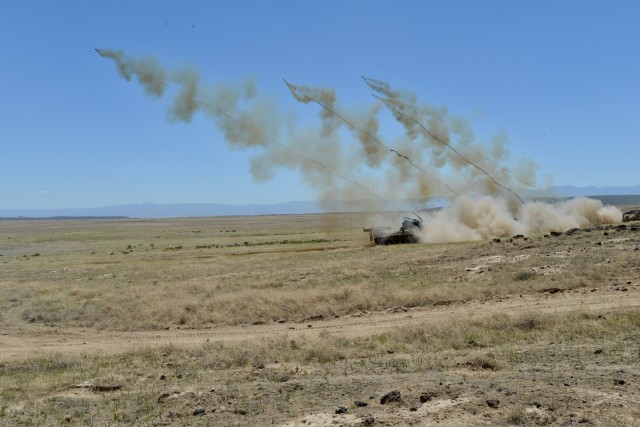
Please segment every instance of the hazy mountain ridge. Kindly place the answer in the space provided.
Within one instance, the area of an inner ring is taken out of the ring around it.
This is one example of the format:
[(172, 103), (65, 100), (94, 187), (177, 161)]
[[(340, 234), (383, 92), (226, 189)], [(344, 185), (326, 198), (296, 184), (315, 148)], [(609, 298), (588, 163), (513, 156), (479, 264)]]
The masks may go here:
[(238, 205), (217, 203), (190, 203), (168, 204), (145, 203), (137, 204), (118, 205), (90, 208), (50, 209), (20, 209), (0, 210), (0, 217), (31, 217), (35, 218), (50, 217), (114, 217), (118, 216), (142, 218), (198, 217), (203, 216), (221, 216), (282, 214), (286, 213), (295, 214), (319, 212), (323, 211), (318, 201), (294, 201), (292, 202), (265, 205), (255, 204)]
[[(125, 217), (140, 218), (201, 217), (211, 216), (266, 215), (315, 213), (328, 211), (335, 212), (348, 212), (364, 210), (362, 201), (345, 202), (337, 201), (293, 201), (284, 203), (270, 204), (242, 204), (204, 203), (188, 203), (166, 204), (147, 203), (118, 205), (90, 208), (48, 209), (0, 209), (0, 218), (51, 218), (58, 219), (69, 217), (82, 219), (100, 217), (121, 218)], [(556, 186), (545, 191), (546, 195), (561, 198), (567, 197), (588, 196), (599, 198), (606, 204), (640, 204), (640, 185), (623, 187), (618, 186), (604, 187), (594, 187)], [(406, 201), (402, 202), (394, 201), (406, 209), (419, 209), (423, 207), (414, 201)], [(445, 199), (440, 199), (440, 204), (445, 204)], [(625, 196), (616, 201), (616, 196)]]
[(628, 186), (615, 186), (599, 187), (593, 186), (579, 187), (568, 185), (561, 186), (556, 186), (551, 188), (550, 191), (555, 195), (561, 197), (595, 196), (627, 195), (640, 195), (640, 185)]

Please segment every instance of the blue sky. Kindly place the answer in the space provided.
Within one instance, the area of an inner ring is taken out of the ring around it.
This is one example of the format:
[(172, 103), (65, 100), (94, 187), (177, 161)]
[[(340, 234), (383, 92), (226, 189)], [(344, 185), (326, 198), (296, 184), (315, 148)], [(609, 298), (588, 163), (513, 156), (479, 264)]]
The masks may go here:
[[(509, 137), (510, 159), (535, 161), (538, 183), (605, 186), (639, 184), (640, 126), (640, 3), (635, 1), (275, 1), (6, 1), (0, 2), (0, 35), (3, 55), (0, 70), (0, 139), (2, 158), (0, 173), (0, 209), (97, 207), (106, 205), (148, 202), (272, 203), (317, 198), (318, 190), (307, 185), (295, 168), (279, 168), (268, 181), (256, 181), (249, 170), (256, 149), (240, 150), (229, 145), (212, 122), (199, 114), (189, 124), (167, 121), (169, 98), (155, 99), (147, 96), (138, 84), (121, 79), (112, 62), (97, 55), (93, 48), (122, 49), (130, 56), (151, 55), (170, 70), (191, 63), (210, 84), (254, 78), (260, 92), (274, 100), (282, 114), (295, 116), (298, 123), (317, 128), (317, 106), (297, 104), (281, 80), (335, 89), (343, 105), (369, 105), (375, 102), (360, 76), (371, 76), (388, 82), (395, 88), (413, 91), (420, 101), (444, 108), (469, 122), (479, 143), (502, 133)], [(392, 141), (398, 129), (389, 115), (381, 117), (382, 133)]]

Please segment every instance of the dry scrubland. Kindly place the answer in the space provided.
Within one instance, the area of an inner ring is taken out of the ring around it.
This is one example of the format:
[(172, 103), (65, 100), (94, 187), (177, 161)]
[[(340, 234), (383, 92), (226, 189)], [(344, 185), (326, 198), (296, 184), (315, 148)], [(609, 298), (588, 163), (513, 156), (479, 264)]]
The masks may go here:
[[(80, 221), (0, 221), (0, 425), (350, 425), (638, 425), (640, 390), (640, 227), (637, 223), (593, 228), (562, 235), (434, 245), (371, 246), (362, 228), (368, 221), (360, 214), (156, 220)], [(341, 404), (347, 412), (335, 414)]]

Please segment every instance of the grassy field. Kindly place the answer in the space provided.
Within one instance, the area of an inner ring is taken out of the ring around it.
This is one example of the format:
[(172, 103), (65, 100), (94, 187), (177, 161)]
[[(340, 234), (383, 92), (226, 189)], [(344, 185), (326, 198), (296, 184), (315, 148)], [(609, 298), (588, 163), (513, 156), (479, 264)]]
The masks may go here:
[[(362, 213), (160, 220), (0, 221), (0, 321), (5, 339), (15, 343), (0, 361), (0, 424), (11, 425), (363, 425), (633, 425), (638, 418), (640, 342), (640, 282), (640, 234), (635, 224), (594, 228), (566, 235), (430, 245), (372, 246), (362, 228), (369, 221)], [(88, 352), (80, 345), (63, 352), (40, 352), (33, 339), (69, 331), (83, 335), (88, 342), (112, 334), (115, 348)], [(200, 331), (207, 340), (182, 346), (179, 331)], [(228, 342), (215, 337), (227, 328), (238, 328), (240, 339)], [(163, 336), (154, 345), (127, 343), (133, 337)], [(381, 404), (380, 397), (394, 389), (402, 396), (398, 401)], [(335, 414), (338, 405), (345, 405), (347, 413)]]

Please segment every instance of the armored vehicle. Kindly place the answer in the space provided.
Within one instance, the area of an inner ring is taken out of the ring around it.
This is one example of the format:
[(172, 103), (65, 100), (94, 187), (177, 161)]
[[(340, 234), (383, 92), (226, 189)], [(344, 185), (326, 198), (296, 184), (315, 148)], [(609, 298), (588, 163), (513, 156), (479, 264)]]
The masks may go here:
[(390, 227), (377, 227), (363, 228), (363, 232), (369, 232), (370, 240), (379, 245), (414, 243), (419, 242), (419, 238), (422, 227), (422, 221), (414, 218), (404, 217), (400, 229), (394, 232)]

